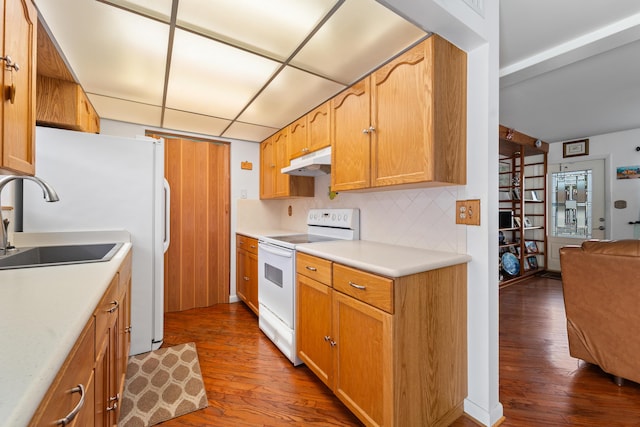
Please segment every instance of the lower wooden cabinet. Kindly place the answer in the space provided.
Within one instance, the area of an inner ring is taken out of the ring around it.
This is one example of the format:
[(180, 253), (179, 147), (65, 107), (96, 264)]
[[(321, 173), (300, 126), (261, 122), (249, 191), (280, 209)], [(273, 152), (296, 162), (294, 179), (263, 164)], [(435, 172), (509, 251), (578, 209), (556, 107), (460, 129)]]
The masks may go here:
[(257, 239), (238, 234), (236, 236), (236, 292), (239, 297), (257, 316), (259, 312), (258, 293), (258, 243)]
[(129, 351), (130, 337), (130, 297), (131, 275), (131, 252), (129, 252), (110, 284), (104, 295), (57, 375), (33, 417), (29, 426), (62, 425), (62, 420), (68, 420), (66, 425), (82, 427), (117, 425)]
[[(380, 276), (304, 254), (297, 253), (297, 341), (299, 357), (366, 426), (447, 426), (461, 415), (466, 394), (466, 263), (393, 279)], [(331, 280), (321, 279), (317, 272), (322, 264), (331, 271)]]
[(93, 401), (94, 392), (93, 388), (95, 327), (95, 322), (93, 317), (86, 326), (77, 342), (54, 381), (33, 418), (30, 426), (57, 425), (57, 421), (66, 418), (88, 420), (87, 424), (78, 424), (78, 420), (75, 425), (93, 425), (94, 399)]

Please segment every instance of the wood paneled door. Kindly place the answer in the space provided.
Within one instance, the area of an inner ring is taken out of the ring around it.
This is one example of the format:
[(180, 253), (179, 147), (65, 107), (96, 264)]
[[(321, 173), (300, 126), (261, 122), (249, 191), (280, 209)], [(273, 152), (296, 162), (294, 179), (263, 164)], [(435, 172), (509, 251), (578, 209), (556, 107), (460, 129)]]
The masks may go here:
[(171, 187), (170, 225), (171, 229), (171, 242), (165, 257), (165, 313), (229, 302), (230, 264), (230, 215), (229, 211), (230, 189), (229, 144), (212, 141), (197, 141), (189, 139), (169, 138), (165, 135), (165, 175)]

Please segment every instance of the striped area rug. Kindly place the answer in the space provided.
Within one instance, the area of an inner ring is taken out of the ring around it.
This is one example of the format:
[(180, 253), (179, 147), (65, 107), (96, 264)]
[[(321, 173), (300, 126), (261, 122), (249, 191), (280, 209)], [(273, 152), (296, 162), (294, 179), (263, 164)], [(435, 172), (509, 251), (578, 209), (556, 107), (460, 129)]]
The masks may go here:
[(138, 355), (129, 358), (124, 390), (121, 405), (119, 427), (145, 427), (154, 425), (199, 409), (205, 408), (208, 404), (197, 354), (195, 343), (188, 343), (165, 348)]

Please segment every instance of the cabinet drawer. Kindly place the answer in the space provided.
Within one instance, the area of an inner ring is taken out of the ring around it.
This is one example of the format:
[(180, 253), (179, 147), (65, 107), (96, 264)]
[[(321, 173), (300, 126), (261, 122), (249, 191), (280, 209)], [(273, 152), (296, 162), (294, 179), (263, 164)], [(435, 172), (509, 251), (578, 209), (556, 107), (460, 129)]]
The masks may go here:
[[(32, 426), (57, 425), (56, 422), (68, 416), (79, 404), (81, 397), (79, 385), (83, 385), (84, 391), (83, 404), (76, 415), (76, 419), (89, 419), (93, 421), (94, 404), (93, 400), (93, 379), (95, 328), (94, 320), (92, 318), (83, 331), (76, 345), (64, 363), (31, 422)], [(71, 425), (80, 425), (76, 423)]]
[(236, 246), (237, 248), (246, 250), (251, 253), (256, 254), (258, 253), (258, 241), (257, 239), (238, 234), (236, 236)]
[(296, 255), (296, 271), (297, 273), (311, 278), (326, 285), (331, 286), (332, 262), (321, 258), (298, 252)]
[(392, 279), (379, 276), (348, 267), (339, 264), (335, 264), (333, 270), (333, 288), (339, 291), (387, 312), (393, 314), (393, 287), (394, 283)]

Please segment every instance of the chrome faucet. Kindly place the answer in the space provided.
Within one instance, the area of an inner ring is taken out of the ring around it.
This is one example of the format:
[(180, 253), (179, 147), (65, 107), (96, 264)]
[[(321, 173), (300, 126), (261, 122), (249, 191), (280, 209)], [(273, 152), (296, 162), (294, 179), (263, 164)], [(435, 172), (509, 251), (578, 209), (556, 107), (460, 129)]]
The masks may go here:
[[(0, 197), (3, 188), (11, 181), (19, 179), (32, 181), (36, 183), (42, 188), (45, 200), (48, 202), (55, 202), (59, 200), (59, 198), (56, 192), (51, 186), (41, 179), (34, 176), (28, 176), (8, 175), (0, 178)], [(6, 255), (8, 243), (8, 237), (7, 232), (8, 222), (5, 222), (2, 217), (2, 212), (0, 208), (0, 238), (1, 236), (0, 245), (0, 255)]]

